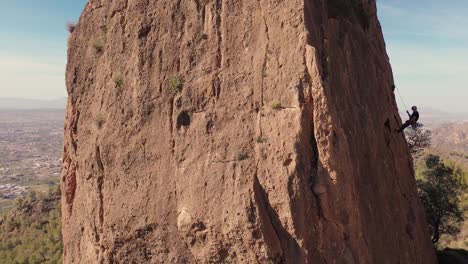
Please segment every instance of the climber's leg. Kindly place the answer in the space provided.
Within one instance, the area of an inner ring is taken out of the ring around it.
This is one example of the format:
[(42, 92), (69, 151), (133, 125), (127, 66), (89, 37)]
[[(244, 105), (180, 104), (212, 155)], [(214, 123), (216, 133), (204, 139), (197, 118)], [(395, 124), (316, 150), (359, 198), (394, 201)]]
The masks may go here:
[(411, 125), (411, 122), (410, 121), (406, 121), (401, 127), (401, 128), (396, 131), (399, 133), (403, 132), (403, 130), (407, 128), (407, 127)]

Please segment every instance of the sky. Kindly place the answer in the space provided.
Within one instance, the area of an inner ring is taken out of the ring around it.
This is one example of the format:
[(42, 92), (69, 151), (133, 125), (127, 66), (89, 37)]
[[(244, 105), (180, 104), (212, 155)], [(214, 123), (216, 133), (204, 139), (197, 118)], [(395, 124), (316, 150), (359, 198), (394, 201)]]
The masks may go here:
[(378, 14), (383, 30), (388, 52), (392, 66), (396, 85), (403, 99), (397, 94), (397, 99), (400, 109), (404, 108), (402, 101), (409, 107), (416, 105), (438, 109), (448, 112), (459, 112), (468, 113), (468, 15), (468, 0), (420, 0), (416, 1), (406, 0), (378, 0)]
[(0, 98), (7, 98), (56, 99), (66, 97), (65, 78), (66, 50), (68, 33), (66, 29), (67, 21), (77, 21), (87, 0), (0, 0)]
[[(420, 0), (416, 1), (402, 0), (377, 0), (378, 14), (383, 30), (388, 52), (393, 69), (396, 84), (401, 97), (397, 93), (397, 99), (401, 109), (415, 105), (443, 110), (447, 112), (468, 112), (468, 90), (465, 86), (468, 82), (468, 22), (468, 0)], [(0, 81), (0, 98), (14, 97), (43, 99), (54, 99), (66, 97), (65, 81), (64, 81), (66, 58), (67, 21), (77, 21), (87, 0), (0, 0)]]

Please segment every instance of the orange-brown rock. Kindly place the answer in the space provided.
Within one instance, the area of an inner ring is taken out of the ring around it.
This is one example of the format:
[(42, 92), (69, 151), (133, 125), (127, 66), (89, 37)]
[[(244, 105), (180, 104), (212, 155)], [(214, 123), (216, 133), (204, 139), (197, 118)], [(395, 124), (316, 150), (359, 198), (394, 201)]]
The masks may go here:
[(400, 123), (392, 89), (393, 78), (376, 12), (375, 1), (315, 0), (262, 1), (240, 0), (90, 0), (69, 40), (69, 52), (66, 81), (69, 95), (67, 111), (63, 173), (63, 230), (65, 263), (402, 263), (435, 263), (434, 252), (425, 232), (424, 215), (418, 201), (410, 156), (403, 135), (392, 132)]

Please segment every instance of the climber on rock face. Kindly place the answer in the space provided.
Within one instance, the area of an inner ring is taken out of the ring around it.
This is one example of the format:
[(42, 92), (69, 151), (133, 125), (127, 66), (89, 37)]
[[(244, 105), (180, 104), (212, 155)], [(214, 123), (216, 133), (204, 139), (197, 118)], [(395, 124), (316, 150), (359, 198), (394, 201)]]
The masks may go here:
[(398, 133), (400, 133), (409, 126), (412, 125), (416, 125), (418, 120), (419, 120), (419, 113), (416, 106), (414, 106), (411, 108), (413, 112), (411, 115), (408, 110), (407, 113), (409, 117), (409, 120), (408, 120), (402, 125), (400, 129), (397, 130)]

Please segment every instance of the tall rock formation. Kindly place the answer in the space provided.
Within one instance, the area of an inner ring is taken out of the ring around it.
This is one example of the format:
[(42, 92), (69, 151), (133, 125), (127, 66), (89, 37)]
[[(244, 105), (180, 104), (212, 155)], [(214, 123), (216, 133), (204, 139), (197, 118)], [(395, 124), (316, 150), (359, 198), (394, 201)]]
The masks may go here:
[(411, 159), (402, 135), (393, 132), (400, 124), (392, 86), (392, 74), (373, 0), (290, 0), (286, 1), (228, 0), (90, 0), (70, 38), (66, 80), (69, 95), (66, 120), (62, 191), (64, 254), (64, 263), (419, 263), (435, 263), (434, 253), (425, 231), (424, 216), (417, 197)]

